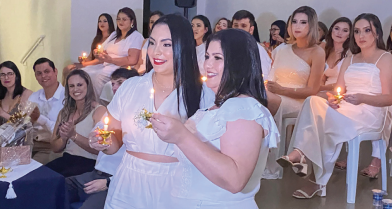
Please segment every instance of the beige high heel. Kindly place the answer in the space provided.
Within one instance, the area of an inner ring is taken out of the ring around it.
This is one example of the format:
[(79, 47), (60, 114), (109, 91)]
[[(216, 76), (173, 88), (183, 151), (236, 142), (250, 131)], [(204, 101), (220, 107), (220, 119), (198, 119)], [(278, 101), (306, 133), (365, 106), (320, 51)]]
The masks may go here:
[[(305, 192), (302, 190), (295, 190), (302, 195), (296, 195), (294, 192), (292, 196), (299, 199), (308, 199), (312, 198), (316, 194), (321, 197), (325, 197), (326, 195), (326, 185), (318, 185), (320, 187), (310, 195)], [(309, 180), (311, 182), (317, 185), (318, 184), (316, 182)]]
[(289, 167), (291, 166), (293, 170), (298, 176), (303, 177), (307, 176), (307, 170), (308, 166), (305, 160), (305, 156), (300, 150), (296, 149), (293, 150), (296, 151), (301, 155), (300, 161), (299, 163), (295, 163), (291, 162), (288, 156), (283, 156), (276, 160), (278, 161), (276, 161), (280, 166), (285, 167)]

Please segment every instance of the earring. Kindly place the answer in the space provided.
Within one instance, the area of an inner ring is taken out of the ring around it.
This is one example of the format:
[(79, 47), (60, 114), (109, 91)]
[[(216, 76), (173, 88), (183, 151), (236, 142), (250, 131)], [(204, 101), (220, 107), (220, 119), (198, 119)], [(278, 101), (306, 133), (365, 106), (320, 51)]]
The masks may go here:
[(131, 27), (132, 28), (135, 26), (132, 24)]

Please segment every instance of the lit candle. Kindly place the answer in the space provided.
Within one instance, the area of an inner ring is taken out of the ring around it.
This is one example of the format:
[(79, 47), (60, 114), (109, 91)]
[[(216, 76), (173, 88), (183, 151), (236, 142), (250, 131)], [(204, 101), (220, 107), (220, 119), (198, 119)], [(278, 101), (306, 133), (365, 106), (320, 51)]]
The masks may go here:
[(85, 60), (87, 58), (86, 53), (82, 53), (82, 60)]
[(150, 98), (153, 99), (155, 90), (152, 88), (150, 91)]
[(127, 69), (130, 70), (131, 70), (131, 66), (128, 66)]
[(83, 52), (82, 57), (86, 57), (86, 53), (84, 53)]
[(104, 122), (105, 123), (104, 127), (104, 131), (107, 131), (108, 127), (109, 119), (108, 117), (105, 117)]
[(337, 90), (338, 96), (340, 96), (341, 88), (342, 87), (338, 87)]
[(204, 83), (207, 79), (207, 77), (206, 76), (202, 76), (202, 78), (201, 78)]
[(101, 51), (101, 47), (103, 46), (99, 45), (97, 47), (97, 53), (98, 55)]

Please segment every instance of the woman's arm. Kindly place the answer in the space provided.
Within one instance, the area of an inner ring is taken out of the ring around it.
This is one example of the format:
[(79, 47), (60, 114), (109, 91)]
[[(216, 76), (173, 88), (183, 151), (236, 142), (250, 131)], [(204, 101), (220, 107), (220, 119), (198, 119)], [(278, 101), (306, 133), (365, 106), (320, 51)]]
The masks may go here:
[[(142, 54), (140, 54), (138, 62), (136, 66), (135, 65), (135, 69), (137, 69), (138, 70), (143, 63), (143, 59)], [(145, 44), (146, 44), (148, 39), (146, 39), (143, 41), (142, 48), (142, 50)]]
[[(281, 85), (279, 89), (276, 93), (277, 94), (293, 98), (304, 99), (308, 97), (309, 96), (317, 94), (319, 91), (321, 80), (322, 78), (325, 65), (325, 53), (323, 49), (319, 47), (316, 47), (312, 50), (311, 55), (311, 59), (312, 61), (311, 68), (309, 77), (306, 88), (295, 88), (281, 87)], [(267, 86), (269, 90), (273, 93), (275, 93), (276, 92), (271, 91), (270, 88), (269, 83), (271, 82), (268, 82)], [(270, 83), (273, 85), (278, 85), (274, 82)]]
[(103, 60), (105, 62), (111, 63), (116, 65), (119, 66), (133, 66), (137, 64), (139, 59), (139, 56), (141, 51), (140, 49), (136, 49), (132, 48), (128, 50), (128, 56), (119, 58), (112, 58), (108, 55), (105, 53), (99, 55)]
[(60, 137), (58, 137), (56, 133), (59, 128), (59, 125), (61, 121), (61, 117), (59, 113), (54, 130), (52, 134), (52, 140), (50, 142), (51, 148), (53, 152), (58, 153), (62, 152), (65, 148), (66, 147), (67, 139), (64, 139)]
[(327, 81), (327, 77), (324, 73), (321, 81), (320, 90), (318, 91), (329, 91), (333, 90), (334, 84), (331, 84), (325, 85), (326, 79)]

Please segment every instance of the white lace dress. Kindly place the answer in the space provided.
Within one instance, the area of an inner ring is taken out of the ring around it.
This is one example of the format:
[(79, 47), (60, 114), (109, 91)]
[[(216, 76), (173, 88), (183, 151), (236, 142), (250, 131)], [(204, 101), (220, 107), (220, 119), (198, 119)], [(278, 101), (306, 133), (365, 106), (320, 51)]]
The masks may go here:
[[(295, 148), (300, 149), (313, 164), (313, 168), (317, 184), (326, 185), (333, 171), (335, 163), (340, 153), (342, 143), (350, 140), (362, 133), (367, 132), (378, 131), (382, 126), (387, 107), (376, 107), (365, 104), (356, 105), (343, 101), (339, 105), (339, 109), (330, 108), (325, 99), (315, 96), (311, 96), (306, 99), (297, 120), (288, 152), (289, 153)], [(368, 63), (352, 63), (351, 57), (351, 63), (344, 75), (346, 90), (346, 94), (354, 94), (358, 93), (370, 95), (382, 94), (382, 90), (380, 76), (380, 71), (376, 64)], [(390, 133), (390, 129), (385, 131)]]
[(269, 111), (256, 100), (253, 98), (237, 98), (228, 99), (219, 109), (211, 110), (198, 110), (184, 125), (201, 140), (220, 150), (220, 138), (226, 131), (226, 126), (227, 122), (242, 119), (255, 121), (268, 131), (268, 135), (263, 140), (258, 161), (255, 169), (245, 188), (241, 192), (234, 194), (216, 185), (206, 178), (186, 157), (177, 146), (176, 153), (180, 162), (175, 172), (173, 180), (172, 198), (169, 205), (171, 209), (198, 208), (218, 209), (222, 208), (229, 209), (258, 209), (254, 199), (255, 194), (259, 191), (261, 176), (264, 170), (269, 148), (276, 147), (279, 136), (279, 132)]

